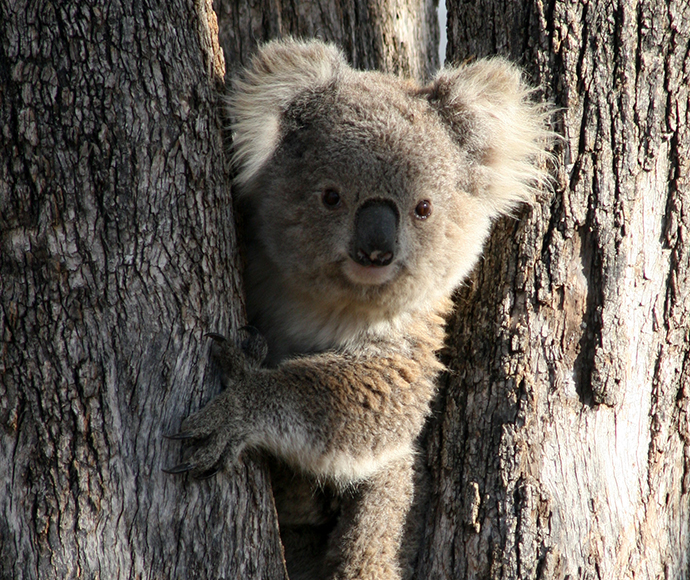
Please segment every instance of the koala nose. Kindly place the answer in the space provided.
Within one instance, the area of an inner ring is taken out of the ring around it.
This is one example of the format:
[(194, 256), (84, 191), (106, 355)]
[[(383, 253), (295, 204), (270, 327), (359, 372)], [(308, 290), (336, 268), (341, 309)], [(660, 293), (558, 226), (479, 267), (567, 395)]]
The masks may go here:
[(362, 266), (385, 266), (391, 263), (395, 255), (397, 235), (398, 214), (394, 206), (385, 201), (373, 200), (364, 204), (358, 211), (355, 218), (355, 225), (354, 246), (352, 256), (353, 260)]

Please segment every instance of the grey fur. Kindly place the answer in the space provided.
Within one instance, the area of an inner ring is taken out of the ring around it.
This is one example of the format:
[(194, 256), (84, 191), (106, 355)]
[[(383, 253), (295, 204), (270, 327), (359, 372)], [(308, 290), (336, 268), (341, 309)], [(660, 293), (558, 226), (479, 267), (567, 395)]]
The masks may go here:
[[(540, 165), (548, 139), (543, 108), (530, 102), (528, 89), (516, 67), (499, 58), (442, 70), (426, 88), (393, 76), (350, 69), (338, 49), (322, 43), (287, 40), (264, 45), (228, 100), (235, 146), (237, 200), (245, 222), (247, 308), (250, 321), (268, 341), (267, 366), (256, 366), (266, 351), (262, 340), (245, 340), (242, 347), (216, 337), (213, 352), (228, 388), (206, 407), (184, 421), (181, 436), (198, 442), (184, 469), (200, 474), (213, 469), (224, 456), (234, 460), (246, 447), (262, 449), (275, 457), (274, 487), (291, 578), (396, 579), (411, 573), (400, 552), (405, 519), (413, 500), (413, 445), (424, 423), (440, 366), (435, 356), (443, 341), (443, 318), (450, 310), (450, 295), (475, 265), (494, 218), (531, 199), (546, 177)], [(372, 225), (380, 214), (388, 222), (380, 237)], [(356, 228), (362, 207), (378, 204)]]

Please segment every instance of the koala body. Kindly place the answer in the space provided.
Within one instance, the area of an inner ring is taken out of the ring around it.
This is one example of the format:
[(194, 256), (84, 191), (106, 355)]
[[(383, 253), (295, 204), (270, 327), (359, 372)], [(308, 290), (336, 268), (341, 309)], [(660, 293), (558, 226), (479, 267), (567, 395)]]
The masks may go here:
[[(275, 458), (274, 486), (290, 578), (396, 579), (407, 573), (399, 555), (405, 520), (413, 500), (413, 444), (423, 426), (442, 366), (435, 357), (444, 339), (443, 325), (452, 293), (475, 265), (494, 218), (529, 200), (545, 177), (537, 165), (546, 141), (543, 109), (530, 102), (518, 69), (499, 58), (441, 70), (428, 87), (382, 73), (354, 71), (335, 47), (321, 43), (289, 40), (265, 44), (228, 99), (235, 151), (237, 204), (244, 222), (246, 300), (249, 320), (267, 340), (268, 356), (261, 368), (231, 341), (216, 341), (213, 352), (228, 388), (205, 408), (185, 420), (179, 437), (198, 442), (188, 462), (172, 471), (207, 472), (225, 456), (235, 459), (244, 448), (261, 448)], [(303, 540), (311, 526), (316, 542)]]

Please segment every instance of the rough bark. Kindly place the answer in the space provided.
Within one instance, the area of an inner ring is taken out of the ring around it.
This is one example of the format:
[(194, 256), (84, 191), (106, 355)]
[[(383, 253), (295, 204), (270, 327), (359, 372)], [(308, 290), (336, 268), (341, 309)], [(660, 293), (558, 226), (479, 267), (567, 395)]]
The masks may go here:
[[(207, 331), (231, 333), (242, 321), (241, 283), (218, 97), (223, 87), (223, 57), (218, 47), (216, 18), (208, 1), (56, 3), (6, 0), (0, 1), (0, 510), (0, 578), (283, 578), (284, 572), (273, 506), (262, 461), (253, 457), (205, 482), (167, 476), (161, 469), (179, 462), (179, 445), (162, 438), (219, 389), (217, 377), (207, 366)], [(436, 42), (436, 20), (429, 21), (432, 1), (412, 3), (249, 5), (229, 2), (222, 13), (223, 37), (233, 71), (246, 59), (256, 42), (287, 33), (308, 36), (322, 28), (359, 64), (427, 74), (428, 45)]]
[(253, 0), (249, 2), (236, 2), (232, 0), (214, 0), (220, 24), (220, 39), (228, 64), (227, 73), (229, 78), (241, 66), (246, 64), (259, 43), (289, 35), (299, 38), (317, 38), (338, 44), (344, 50), (354, 67), (362, 69), (375, 69), (400, 73), (420, 79), (428, 78), (438, 67), (438, 19), (436, 11), (438, 0), (308, 0), (297, 2), (282, 0)]
[(241, 293), (229, 187), (216, 100), (223, 73), (223, 60), (213, 33), (214, 18), (209, 5), (183, 2), (84, 4), (10, 1), (2, 3), (0, 47), (0, 143), (0, 325), (1, 347), (0, 416), (0, 576), (4, 578), (151, 578), (282, 577), (281, 550), (264, 472), (251, 463), (224, 478), (202, 482), (173, 478), (160, 470), (179, 461), (179, 447), (161, 436), (178, 428), (180, 420), (220, 387), (207, 372), (207, 331), (228, 332), (240, 322)]
[(434, 498), (427, 524), (427, 543), (418, 568), (419, 578), (674, 578), (690, 578), (690, 325), (690, 190), (688, 182), (690, 151), (690, 6), (686, 1), (520, 3), (481, 0), (449, 3), (449, 60), (501, 53), (523, 64), (560, 110), (557, 128), (565, 137), (556, 150), (560, 165), (554, 195), (514, 220), (503, 220), (497, 227), (478, 272), (459, 295), (457, 313), (451, 322), (447, 390), (429, 436), (429, 460), (434, 476)]

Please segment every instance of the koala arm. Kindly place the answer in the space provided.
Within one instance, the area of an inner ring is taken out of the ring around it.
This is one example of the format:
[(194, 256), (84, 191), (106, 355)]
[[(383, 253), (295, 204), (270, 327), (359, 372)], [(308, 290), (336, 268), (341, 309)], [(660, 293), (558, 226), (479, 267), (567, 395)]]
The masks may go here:
[(176, 473), (187, 471), (200, 475), (214, 470), (226, 454), (234, 460), (245, 447), (263, 449), (314, 475), (346, 483), (367, 477), (389, 462), (408, 454), (428, 412), (428, 404), (434, 392), (434, 380), (441, 367), (434, 354), (435, 346), (428, 341), (404, 341), (400, 344), (375, 345), (357, 352), (332, 352), (289, 359), (274, 369), (253, 368), (231, 340), (216, 341), (212, 349), (212, 357), (219, 367), (226, 389), (205, 407), (185, 420), (180, 433), (173, 438), (194, 440), (197, 444), (187, 462), (169, 470)]

